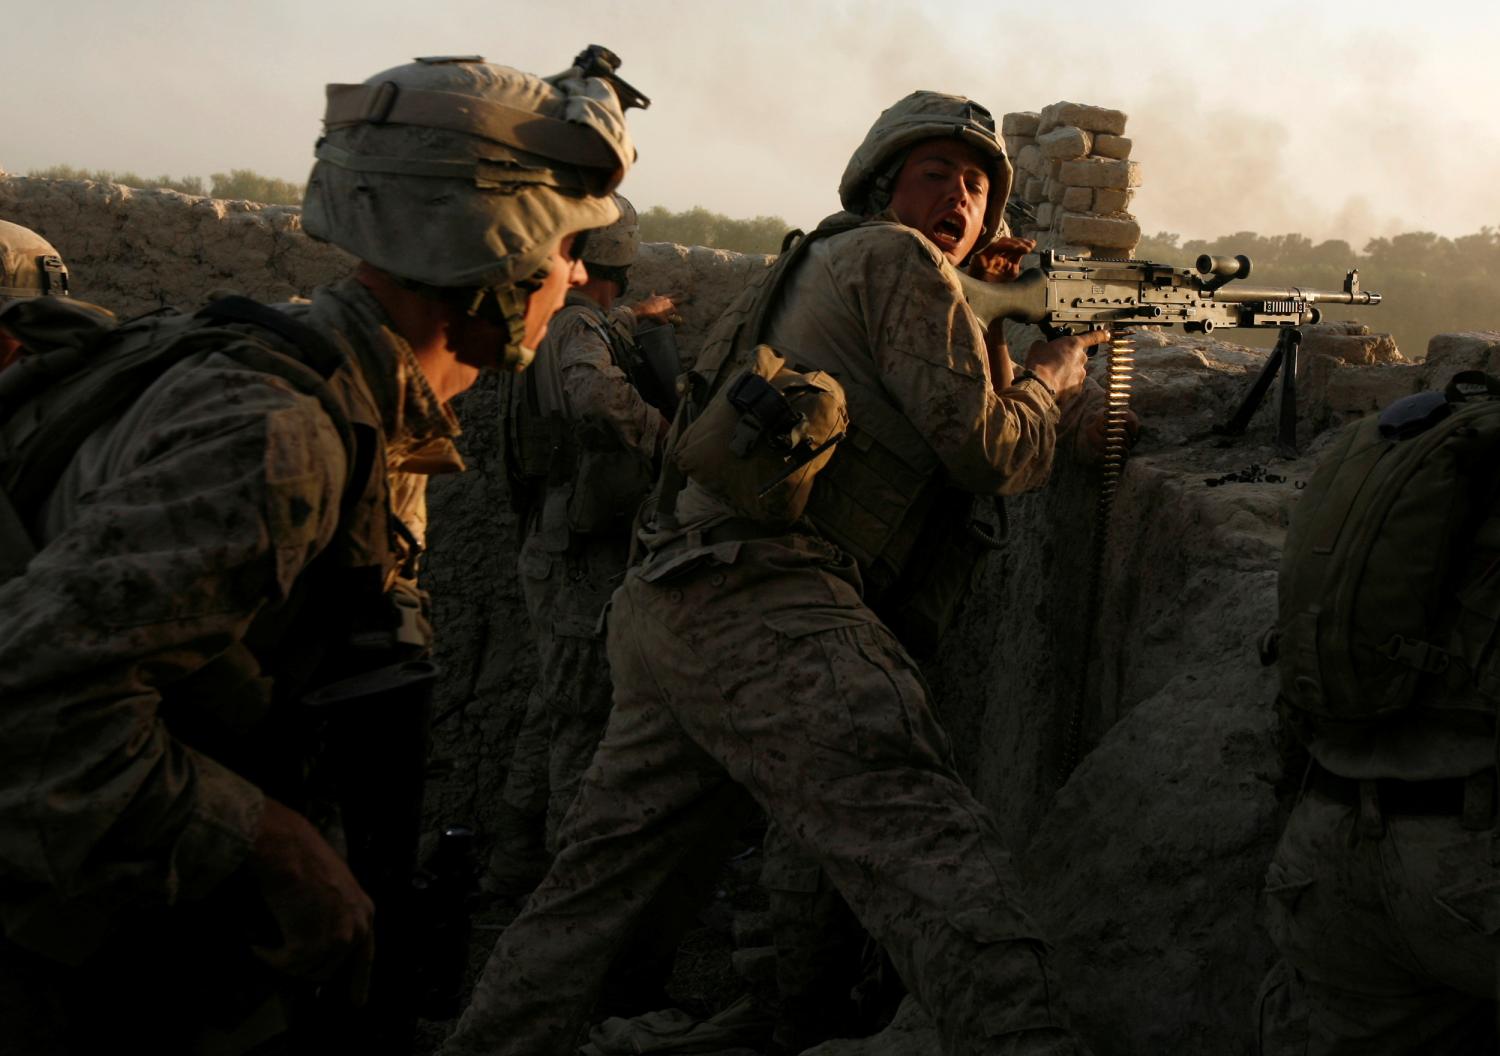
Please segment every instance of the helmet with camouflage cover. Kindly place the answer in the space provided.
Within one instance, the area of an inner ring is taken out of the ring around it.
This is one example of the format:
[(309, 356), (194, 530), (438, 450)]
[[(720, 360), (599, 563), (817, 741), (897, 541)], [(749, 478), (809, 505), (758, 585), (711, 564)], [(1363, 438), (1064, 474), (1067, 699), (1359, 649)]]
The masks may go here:
[(639, 221), (635, 208), (625, 197), (617, 193), (612, 196), (620, 214), (619, 219), (610, 225), (589, 231), (579, 257), (590, 267), (627, 268), (634, 262), (640, 245)]
[(69, 296), (68, 272), (57, 250), (44, 238), (30, 229), (14, 223), (0, 220), (0, 303), (15, 299), (32, 298), (46, 295)]
[(910, 149), (924, 140), (943, 137), (958, 138), (979, 150), (991, 163), (991, 188), (986, 204), (983, 228), (974, 249), (978, 250), (1005, 233), (1004, 207), (1013, 183), (1013, 171), (989, 110), (965, 97), (917, 90), (882, 112), (854, 152), (841, 179), (839, 189), (842, 205), (851, 212), (868, 216), (886, 209), (900, 167)]
[(303, 226), (310, 236), (336, 244), (415, 289), (464, 299), (475, 312), (491, 295), (513, 334), (507, 361), (524, 365), (526, 355), (519, 345), (526, 297), (546, 273), (553, 246), (562, 234), (611, 224), (618, 212), (609, 195), (636, 158), (614, 81), (578, 66), (546, 79), (471, 57), (426, 58), (379, 73), (358, 85), (328, 85), (324, 136), (320, 139), (304, 199)]
[(614, 194), (614, 201), (620, 212), (619, 219), (608, 226), (591, 230), (583, 237), (582, 248), (578, 250), (579, 257), (585, 264), (591, 279), (603, 279), (613, 281), (618, 287), (617, 296), (625, 293), (629, 286), (629, 273), (638, 253), (640, 242), (638, 215), (632, 204), (620, 194)]

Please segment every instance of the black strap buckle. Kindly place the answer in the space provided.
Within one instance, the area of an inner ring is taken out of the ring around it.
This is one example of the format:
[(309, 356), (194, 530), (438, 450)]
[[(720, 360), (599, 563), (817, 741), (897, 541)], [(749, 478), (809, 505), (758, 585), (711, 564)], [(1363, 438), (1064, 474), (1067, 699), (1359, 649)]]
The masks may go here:
[(738, 457), (746, 457), (758, 439), (764, 438), (772, 449), (785, 453), (794, 450), (804, 437), (805, 415), (795, 410), (780, 391), (759, 374), (749, 371), (737, 378), (726, 393), (729, 404), (741, 415), (730, 444), (731, 448)]
[(70, 291), (68, 271), (60, 257), (56, 255), (44, 255), (37, 258), (42, 293), (46, 295), (59, 296), (70, 296)]

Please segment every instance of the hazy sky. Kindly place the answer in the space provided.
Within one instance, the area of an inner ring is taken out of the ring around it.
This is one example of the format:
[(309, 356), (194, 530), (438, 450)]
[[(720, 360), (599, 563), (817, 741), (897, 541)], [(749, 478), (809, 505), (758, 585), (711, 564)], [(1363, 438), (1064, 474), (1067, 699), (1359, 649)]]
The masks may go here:
[(641, 159), (622, 189), (640, 206), (706, 207), (737, 216), (773, 214), (805, 227), (836, 207), (836, 186), (847, 157), (879, 110), (918, 86), (968, 94), (999, 114), (1064, 99), (1125, 109), (1145, 181), (1133, 207), (1145, 229), (1205, 237), (1245, 229), (1351, 240), (1417, 228), (1459, 235), (1500, 223), (1500, 5), (1475, 1), (1140, 4), (1117, 0), (896, 2), (892, 0), (694, 0), (511, 2), (507, 0), (194, 0), (76, 0), (52, 5), (3, 0), (0, 166), (13, 173), (54, 163), (183, 175), (246, 168), (301, 181), (309, 168), (326, 81), (357, 81), (418, 55), (471, 53), (543, 74), (557, 71), (586, 43), (604, 43), (623, 55), (622, 74), (654, 100), (651, 110), (630, 115)]

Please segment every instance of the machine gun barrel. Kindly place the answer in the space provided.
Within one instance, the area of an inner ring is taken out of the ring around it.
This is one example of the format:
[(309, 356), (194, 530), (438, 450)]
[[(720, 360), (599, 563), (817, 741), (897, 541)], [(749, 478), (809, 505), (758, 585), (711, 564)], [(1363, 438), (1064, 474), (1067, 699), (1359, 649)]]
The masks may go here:
[(1230, 285), (1214, 291), (1211, 296), (1217, 301), (1229, 303), (1241, 303), (1284, 300), (1311, 303), (1336, 303), (1360, 305), (1372, 305), (1381, 303), (1381, 294), (1359, 290), (1349, 291), (1338, 291), (1311, 289), (1296, 287), (1257, 287)]

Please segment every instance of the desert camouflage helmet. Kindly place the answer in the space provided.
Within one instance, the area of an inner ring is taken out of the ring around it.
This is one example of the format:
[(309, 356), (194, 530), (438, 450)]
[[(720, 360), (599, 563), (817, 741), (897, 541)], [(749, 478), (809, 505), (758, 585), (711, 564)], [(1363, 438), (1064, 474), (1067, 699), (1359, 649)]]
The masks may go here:
[(984, 226), (975, 248), (981, 248), (1005, 232), (1004, 207), (1012, 186), (1013, 171), (988, 109), (964, 97), (929, 91), (915, 91), (883, 112), (871, 127), (862, 143), (855, 149), (838, 186), (842, 204), (848, 211), (868, 216), (886, 207), (898, 164), (909, 149), (925, 139), (952, 136), (972, 145), (991, 161), (992, 184), (986, 205)]
[(612, 197), (621, 215), (614, 223), (588, 232), (580, 256), (586, 265), (594, 265), (613, 268), (627, 268), (634, 262), (640, 245), (638, 214), (632, 204), (622, 195), (616, 194)]
[(65, 296), (69, 294), (68, 272), (55, 247), (31, 229), (0, 219), (0, 303), (14, 299), (31, 298), (46, 295)]
[(581, 65), (547, 79), (471, 57), (423, 59), (379, 73), (359, 85), (328, 85), (324, 125), (304, 200), (303, 225), (310, 236), (336, 244), (394, 276), (421, 286), (463, 289), (498, 289), (541, 276), (556, 238), (569, 232), (606, 226), (618, 215), (609, 195), (636, 158), (617, 91), (609, 77), (586, 75)]

